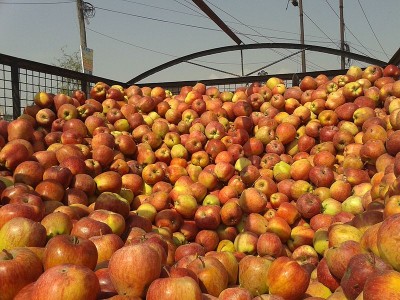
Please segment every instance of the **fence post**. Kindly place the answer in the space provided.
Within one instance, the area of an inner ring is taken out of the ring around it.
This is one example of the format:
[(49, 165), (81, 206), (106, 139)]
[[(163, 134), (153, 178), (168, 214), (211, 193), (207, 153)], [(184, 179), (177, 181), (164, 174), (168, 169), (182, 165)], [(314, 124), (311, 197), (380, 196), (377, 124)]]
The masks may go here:
[(16, 65), (12, 65), (11, 68), (11, 78), (12, 92), (13, 112), (13, 119), (17, 119), (21, 114), (21, 107), (20, 92), (19, 88), (20, 84), (19, 79), (19, 69)]
[(89, 97), (90, 99), (89, 94), (89, 88), (87, 80), (81, 80), (81, 90), (86, 93), (88, 99)]

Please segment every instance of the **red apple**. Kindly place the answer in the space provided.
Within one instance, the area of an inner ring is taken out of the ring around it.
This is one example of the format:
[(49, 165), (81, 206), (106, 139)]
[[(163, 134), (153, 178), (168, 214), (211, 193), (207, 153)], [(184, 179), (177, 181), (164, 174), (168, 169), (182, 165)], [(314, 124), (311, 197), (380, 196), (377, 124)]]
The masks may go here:
[(290, 258), (286, 257), (279, 257), (273, 261), (268, 271), (266, 278), (266, 282), (269, 288), (269, 293), (271, 294), (280, 296), (286, 299), (301, 299), (304, 295), (308, 287), (310, 280), (310, 275), (294, 260)]
[(49, 295), (54, 298), (71, 300), (82, 299), (96, 299), (100, 291), (100, 286), (98, 278), (92, 270), (84, 266), (69, 264), (65, 264), (56, 266), (45, 271), (34, 284), (32, 291), (32, 299), (48, 299)]
[[(43, 267), (40, 258), (32, 251), (25, 247), (15, 248), (11, 250), (7, 250), (3, 249), (0, 253), (0, 278), (2, 283), (0, 289), (0, 293), (4, 299), (13, 299), (21, 289), (31, 283), (35, 282), (43, 272)], [(18, 278), (13, 277), (14, 274), (18, 274)]]
[[(161, 271), (161, 257), (157, 251), (145, 243), (140, 243), (138, 244), (130, 245), (123, 247), (115, 252), (111, 258), (109, 264), (110, 277), (113, 284), (118, 293), (133, 297), (144, 297), (146, 294), (148, 286), (155, 280), (160, 277)], [(134, 272), (129, 272), (133, 269), (137, 270)]]

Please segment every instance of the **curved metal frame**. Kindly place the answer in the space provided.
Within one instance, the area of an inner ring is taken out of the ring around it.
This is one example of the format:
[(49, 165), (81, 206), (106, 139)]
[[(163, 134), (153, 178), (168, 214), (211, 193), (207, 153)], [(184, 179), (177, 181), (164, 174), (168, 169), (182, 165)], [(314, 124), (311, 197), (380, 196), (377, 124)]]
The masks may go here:
[(227, 52), (257, 49), (274, 49), (278, 48), (293, 49), (305, 49), (303, 50), (332, 54), (338, 56), (342, 55), (349, 58), (357, 60), (376, 65), (383, 66), (387, 64), (386, 62), (366, 56), (346, 51), (321, 46), (292, 43), (258, 43), (256, 44), (237, 45), (220, 47), (197, 52), (172, 60), (142, 73), (127, 82), (127, 84), (132, 85), (145, 78), (158, 72), (180, 63), (188, 61), (197, 58), (210, 55)]

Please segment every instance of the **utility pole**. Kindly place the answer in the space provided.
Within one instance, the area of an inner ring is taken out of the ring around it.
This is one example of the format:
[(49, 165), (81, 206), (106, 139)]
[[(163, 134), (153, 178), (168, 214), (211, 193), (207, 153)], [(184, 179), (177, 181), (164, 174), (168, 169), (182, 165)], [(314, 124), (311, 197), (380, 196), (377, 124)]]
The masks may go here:
[[(340, 29), (341, 47), (341, 51), (344, 51), (345, 49), (344, 33), (345, 27), (343, 9), (343, 0), (339, 0), (340, 19)], [(341, 69), (345, 69), (345, 57), (342, 53), (341, 58)]]
[(80, 32), (80, 39), (81, 51), (87, 48), (86, 33), (85, 22), (84, 18), (83, 5), (83, 0), (78, 0), (76, 1), (77, 5), (77, 11), (79, 24)]
[[(304, 46), (304, 32), (303, 13), (303, 7), (302, 0), (299, 0), (299, 5), (300, 23), (300, 41), (303, 46)], [(302, 67), (302, 72), (305, 73), (306, 71), (306, 64), (305, 51), (304, 49), (301, 53)]]
[(95, 11), (93, 6), (89, 3), (85, 2), (82, 0), (77, 0), (77, 12), (79, 24), (80, 32), (80, 48), (82, 67), (82, 71), (87, 74), (93, 74), (93, 50), (88, 48), (87, 45), (86, 35), (85, 20), (86, 19), (94, 17)]
[(287, 5), (289, 4), (289, 1), (291, 1), (291, 4), (296, 7), (299, 7), (300, 27), (300, 42), (302, 46), (303, 44), (303, 49), (301, 52), (302, 72), (305, 73), (306, 71), (306, 63), (305, 54), (304, 43), (305, 45), (304, 38), (304, 32), (303, 13), (303, 5), (302, 0), (288, 0)]

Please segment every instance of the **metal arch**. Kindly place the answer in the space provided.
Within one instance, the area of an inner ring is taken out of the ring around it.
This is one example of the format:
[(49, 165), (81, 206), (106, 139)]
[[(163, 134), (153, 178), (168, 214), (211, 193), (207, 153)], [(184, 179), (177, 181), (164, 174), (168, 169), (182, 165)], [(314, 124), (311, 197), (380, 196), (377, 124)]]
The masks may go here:
[(388, 63), (387, 62), (347, 51), (320, 46), (304, 44), (290, 43), (258, 43), (254, 44), (250, 44), (227, 46), (210, 49), (197, 52), (187, 55), (181, 57), (170, 61), (153, 68), (140, 74), (127, 82), (128, 86), (134, 84), (147, 77), (177, 64), (201, 57), (226, 52), (268, 48), (271, 49), (279, 48), (292, 49), (306, 49), (307, 51), (311, 51), (325, 53), (340, 56), (342, 55), (349, 58), (375, 65), (384, 66)]

